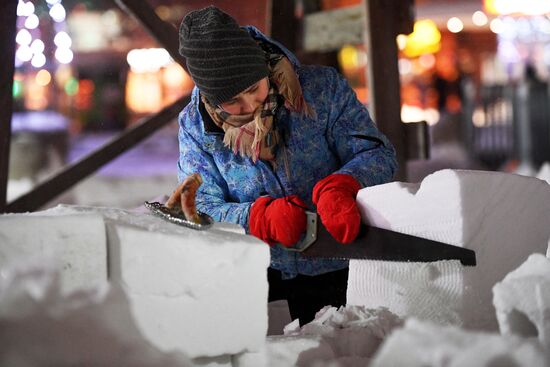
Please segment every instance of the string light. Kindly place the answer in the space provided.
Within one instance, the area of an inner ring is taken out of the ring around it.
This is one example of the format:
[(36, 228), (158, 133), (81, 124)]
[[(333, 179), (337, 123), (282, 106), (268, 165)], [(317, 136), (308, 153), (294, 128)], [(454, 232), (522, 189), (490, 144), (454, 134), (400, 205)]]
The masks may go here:
[(26, 45), (26, 46), (30, 45), (30, 44), (32, 40), (32, 36), (28, 30), (26, 29), (22, 29), (17, 33), (16, 38), (16, 43), (20, 45)]
[(17, 10), (17, 16), (24, 16), (28, 17), (34, 13), (35, 8), (32, 2), (28, 2), (26, 3), (20, 0), (18, 3)]
[(39, 54), (44, 52), (45, 46), (43, 41), (39, 39), (35, 39), (30, 45), (30, 49), (32, 50), (33, 54)]
[(25, 21), (24, 26), (28, 29), (34, 29), (38, 27), (39, 23), (39, 19), (36, 14), (30, 14)]
[(59, 62), (63, 64), (67, 64), (71, 62), (73, 59), (73, 52), (68, 48), (58, 48), (55, 52), (55, 57)]
[(40, 53), (36, 54), (35, 53), (31, 60), (31, 65), (36, 68), (40, 68), (44, 66), (46, 63), (46, 58), (44, 54)]
[(504, 27), (504, 25), (501, 19), (497, 18), (494, 18), (490, 23), (490, 29), (493, 33), (498, 34), (502, 32)]
[(458, 18), (457, 17), (453, 17), (448, 20), (447, 25), (448, 30), (453, 33), (458, 33), (463, 30), (464, 26), (462, 21)]
[(484, 26), (488, 23), (488, 19), (485, 13), (481, 11), (477, 11), (473, 13), (472, 18), (472, 22), (477, 26)]
[(66, 12), (65, 9), (61, 3), (55, 3), (57, 4), (53, 5), (49, 12), (49, 14), (54, 21), (59, 23), (64, 21), (66, 16)]
[(57, 47), (62, 48), (70, 48), (71, 44), (72, 44), (72, 40), (69, 35), (65, 32), (64, 31), (60, 31), (55, 35), (54, 39), (54, 43)]

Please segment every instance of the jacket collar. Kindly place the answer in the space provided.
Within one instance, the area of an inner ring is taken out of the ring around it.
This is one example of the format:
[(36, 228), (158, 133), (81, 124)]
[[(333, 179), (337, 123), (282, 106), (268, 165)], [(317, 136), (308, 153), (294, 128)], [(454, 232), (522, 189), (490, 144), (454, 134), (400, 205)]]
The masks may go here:
[(207, 111), (203, 102), (199, 97), (198, 100), (198, 108), (203, 122), (205, 133), (219, 133), (224, 134), (224, 133), (223, 129), (216, 125), (215, 123)]

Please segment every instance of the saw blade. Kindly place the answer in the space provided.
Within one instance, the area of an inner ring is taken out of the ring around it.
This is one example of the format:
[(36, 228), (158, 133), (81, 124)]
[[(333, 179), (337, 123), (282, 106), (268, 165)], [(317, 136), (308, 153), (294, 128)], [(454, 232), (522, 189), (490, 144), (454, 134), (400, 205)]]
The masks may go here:
[(476, 255), (474, 250), (443, 243), (436, 241), (363, 224), (357, 237), (351, 244), (339, 244), (318, 220), (317, 237), (315, 243), (302, 252), (303, 256), (344, 260), (355, 259), (364, 259), (409, 262), (430, 262), (446, 260), (459, 260), (463, 265), (476, 266)]

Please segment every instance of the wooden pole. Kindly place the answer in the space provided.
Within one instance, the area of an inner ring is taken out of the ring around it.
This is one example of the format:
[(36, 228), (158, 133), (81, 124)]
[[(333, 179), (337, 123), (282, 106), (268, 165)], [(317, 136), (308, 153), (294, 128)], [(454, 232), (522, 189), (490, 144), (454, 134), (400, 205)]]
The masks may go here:
[(400, 89), (400, 82), (398, 66), (398, 53), (396, 39), (397, 35), (412, 28), (412, 18), (407, 22), (406, 16), (413, 16), (408, 10), (412, 5), (412, 0), (365, 0), (367, 10), (366, 41), (368, 60), (369, 109), (380, 130), (389, 138), (396, 150), (399, 168), (394, 178), (400, 181), (406, 179), (407, 144), (405, 130), (400, 115), (401, 106)]
[(297, 42), (299, 37), (296, 36), (302, 33), (299, 27), (299, 22), (295, 14), (295, 7), (294, 0), (271, 0), (270, 34), (272, 38), (278, 41), (292, 52), (296, 52), (298, 48)]
[(0, 13), (0, 49), (3, 55), (0, 58), (0, 160), (0, 213), (5, 212), (7, 200), (7, 189), (9, 162), (9, 157), (11, 138), (11, 123), (13, 108), (13, 83), (15, 52), (16, 21), (17, 15), (16, 16), (17, 1), (11, 0), (5, 2)]
[(89, 154), (78, 161), (68, 166), (62, 171), (55, 176), (37, 186), (30, 192), (18, 198), (7, 205), (7, 212), (24, 212), (36, 210), (57, 196), (100, 168), (105, 164), (111, 161), (116, 157), (133, 147), (138, 143), (148, 137), (154, 132), (171, 121), (177, 116), (184, 106), (188, 104), (190, 100), (190, 96), (184, 96), (169, 106), (152, 116), (144, 119), (140, 123), (114, 138), (99, 149)]
[(172, 25), (164, 21), (158, 16), (154, 10), (146, 1), (126, 0), (115, 0), (116, 4), (123, 10), (137, 19), (160, 45), (160, 46), (165, 48), (174, 60), (178, 63), (187, 71), (187, 68), (185, 58), (179, 54), (179, 34), (177, 29)]

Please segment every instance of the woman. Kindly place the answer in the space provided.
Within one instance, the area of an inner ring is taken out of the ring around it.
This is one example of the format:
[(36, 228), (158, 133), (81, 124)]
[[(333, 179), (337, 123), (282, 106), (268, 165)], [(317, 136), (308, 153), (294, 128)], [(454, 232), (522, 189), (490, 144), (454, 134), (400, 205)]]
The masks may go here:
[[(354, 240), (358, 232), (361, 218), (355, 202), (357, 191), (362, 187), (385, 183), (392, 179), (396, 167), (395, 154), (392, 146), (372, 121), (367, 110), (358, 100), (346, 81), (331, 67), (300, 65), (295, 56), (279, 43), (267, 37), (252, 26), (240, 27), (232, 17), (216, 7), (212, 6), (189, 13), (183, 20), (180, 29), (180, 54), (185, 57), (189, 72), (196, 85), (189, 103), (179, 116), (180, 157), (178, 164), (180, 182), (193, 173), (199, 173), (203, 180), (196, 197), (197, 208), (219, 221), (238, 223), (250, 233), (271, 245), (271, 264), (267, 274), (270, 285), (270, 300), (287, 299), (292, 318), (299, 318), (301, 324), (311, 321), (318, 310), (326, 305), (345, 305), (348, 261), (306, 258), (285, 249), (299, 241), (306, 228), (305, 209), (317, 212), (326, 228), (339, 242), (348, 243)], [(171, 206), (179, 200), (179, 187), (167, 203)]]

